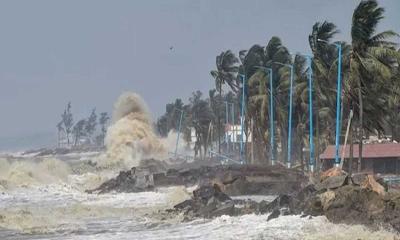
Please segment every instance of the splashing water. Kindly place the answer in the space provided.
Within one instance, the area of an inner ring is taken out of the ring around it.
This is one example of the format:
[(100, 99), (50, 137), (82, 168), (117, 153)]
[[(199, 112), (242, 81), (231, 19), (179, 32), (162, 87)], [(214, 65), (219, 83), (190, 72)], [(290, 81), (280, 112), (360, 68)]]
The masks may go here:
[(148, 112), (147, 107), (142, 99), (138, 94), (128, 92), (121, 95), (115, 104), (113, 115), (113, 123), (108, 129), (105, 141), (107, 149), (107, 153), (98, 159), (99, 166), (104, 167), (111, 167), (118, 166), (126, 168), (137, 166), (141, 158), (148, 157), (166, 157), (167, 151), (161, 140), (154, 132), (150, 116)]
[(71, 172), (69, 165), (55, 158), (49, 157), (51, 158), (45, 158), (37, 162), (33, 161), (13, 161), (11, 162), (4, 158), (0, 158), (0, 185), (4, 188), (14, 188), (20, 186), (25, 186), (45, 184), (65, 182)]

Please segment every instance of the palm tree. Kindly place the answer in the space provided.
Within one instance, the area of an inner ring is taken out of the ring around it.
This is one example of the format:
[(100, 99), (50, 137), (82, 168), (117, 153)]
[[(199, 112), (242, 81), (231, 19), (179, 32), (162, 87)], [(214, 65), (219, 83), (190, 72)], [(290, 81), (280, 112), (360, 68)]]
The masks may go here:
[[(259, 146), (270, 146), (268, 134), (270, 134), (268, 125), (269, 117), (270, 95), (269, 83), (269, 78), (264, 71), (257, 68), (260, 66), (273, 68), (273, 75), (274, 105), (275, 119), (278, 125), (276, 126), (278, 131), (280, 143), (281, 146), (287, 146), (287, 111), (288, 105), (287, 101), (288, 97), (290, 76), (286, 68), (279, 65), (273, 64), (273, 62), (291, 63), (290, 56), (286, 47), (283, 46), (281, 40), (277, 37), (272, 37), (266, 47), (255, 45), (251, 47), (249, 51), (241, 51), (239, 55), (241, 60), (241, 64), (239, 72), (246, 75), (248, 79), (246, 87), (247, 90), (246, 97), (247, 106), (246, 111), (246, 136), (250, 125), (251, 126), (253, 146), (256, 146), (254, 153), (257, 159), (266, 159), (267, 152), (265, 148)], [(286, 159), (286, 149), (283, 148), (281, 157)], [(276, 152), (277, 144), (272, 151)]]
[(378, 6), (377, 0), (366, 0), (360, 2), (353, 13), (351, 33), (352, 41), (352, 51), (350, 56), (350, 60), (349, 93), (354, 103), (356, 115), (358, 112), (359, 130), (359, 151), (358, 168), (361, 169), (363, 139), (364, 133), (364, 129), (371, 131), (375, 129), (379, 131), (383, 131), (381, 116), (385, 116), (385, 106), (384, 93), (387, 92), (387, 81), (391, 79), (393, 64), (392, 59), (399, 58), (398, 54), (393, 47), (395, 43), (387, 40), (398, 35), (392, 31), (386, 31), (379, 33), (375, 33), (379, 22), (383, 17), (384, 9)]
[[(313, 54), (313, 65), (314, 79), (313, 83), (314, 89), (314, 110), (317, 114), (315, 115), (316, 129), (316, 163), (319, 163), (320, 150), (323, 149), (334, 141), (335, 132), (334, 117), (336, 112), (334, 111), (336, 104), (337, 70), (338, 65), (337, 52), (337, 48), (332, 44), (332, 40), (339, 31), (333, 23), (325, 21), (315, 23), (309, 36), (309, 44)], [(342, 48), (342, 54), (344, 57), (342, 66), (343, 72), (348, 72), (348, 57), (351, 47), (343, 42), (337, 42), (334, 44), (341, 44)], [(345, 110), (343, 115), (346, 115), (347, 109)], [(343, 104), (343, 106), (347, 106), (349, 104)]]
[[(232, 90), (237, 93), (239, 89), (239, 85), (237, 77), (238, 69), (238, 65), (237, 65), (239, 61), (235, 55), (231, 50), (227, 50), (216, 57), (216, 67), (217, 69), (210, 72), (215, 80), (215, 84), (220, 96), (220, 99), (222, 99), (222, 84), (227, 83)], [(218, 116), (218, 141), (219, 143), (218, 150), (220, 154), (221, 136), (221, 118), (219, 113)]]

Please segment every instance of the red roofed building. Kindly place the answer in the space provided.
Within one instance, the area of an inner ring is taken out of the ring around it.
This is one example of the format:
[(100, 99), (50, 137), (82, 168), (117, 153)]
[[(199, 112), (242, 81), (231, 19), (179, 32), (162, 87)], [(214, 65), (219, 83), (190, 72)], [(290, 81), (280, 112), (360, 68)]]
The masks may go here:
[[(370, 171), (374, 173), (389, 174), (400, 174), (400, 144), (396, 143), (382, 143), (380, 144), (367, 144), (363, 145), (363, 160), (361, 164), (361, 171)], [(323, 168), (329, 168), (333, 166), (335, 157), (335, 145), (331, 145), (319, 156), (323, 164)], [(353, 169), (356, 169), (358, 158), (359, 148), (358, 144), (354, 144), (353, 153)], [(351, 146), (347, 145), (344, 157), (345, 159), (344, 168), (348, 170), (348, 160), (350, 156), (350, 147)], [(341, 159), (342, 153), (342, 146), (340, 146), (339, 151), (339, 156)]]

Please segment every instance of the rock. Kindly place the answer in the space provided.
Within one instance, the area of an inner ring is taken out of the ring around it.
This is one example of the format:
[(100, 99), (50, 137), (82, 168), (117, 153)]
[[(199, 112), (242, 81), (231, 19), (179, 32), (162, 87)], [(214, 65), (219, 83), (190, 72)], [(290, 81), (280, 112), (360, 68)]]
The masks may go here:
[(347, 184), (348, 182), (348, 176), (346, 175), (338, 175), (336, 176), (332, 176), (327, 178), (319, 184), (319, 189), (334, 189), (342, 186)]
[(322, 182), (326, 179), (331, 177), (338, 176), (347, 175), (344, 171), (337, 167), (332, 167), (334, 168), (331, 168), (326, 171), (321, 173), (320, 177), (320, 181)]
[(235, 209), (233, 200), (227, 195), (221, 191), (220, 187), (216, 184), (212, 185), (201, 186), (197, 189), (193, 191), (193, 198), (185, 201), (174, 206), (175, 210), (183, 211), (187, 218), (190, 219), (190, 215), (193, 216), (207, 217), (207, 218), (219, 216), (224, 215), (235, 215)]
[(268, 217), (267, 220), (268, 221), (272, 220), (270, 219), (278, 218), (280, 215), (281, 214), (279, 209), (274, 209)]
[(232, 216), (235, 215), (235, 211), (234, 204), (233, 202), (228, 202), (220, 206), (211, 213), (211, 217), (216, 217), (224, 215), (228, 215)]
[(328, 209), (335, 198), (335, 196), (336, 196), (334, 191), (328, 190), (330, 191), (325, 192), (320, 195), (321, 204), (324, 211), (328, 210)]
[(363, 188), (369, 189), (379, 194), (380, 195), (385, 195), (385, 189), (382, 185), (378, 183), (372, 175), (368, 175), (362, 183), (361, 186)]
[[(137, 180), (135, 183), (129, 181), (129, 187), (121, 178), (125, 178), (130, 176), (122, 176), (126, 173), (122, 172), (113, 181), (111, 180), (96, 189), (92, 190), (88, 190), (88, 192), (95, 192), (94, 190), (101, 192), (107, 192), (114, 191), (121, 192), (126, 191), (130, 192), (134, 191), (147, 191), (150, 186), (141, 186), (149, 181), (153, 187), (172, 186), (183, 185), (187, 186), (200, 185), (207, 185), (215, 183), (219, 184), (222, 191), (231, 196), (258, 194), (269, 195), (288, 194), (299, 190), (308, 180), (301, 171), (289, 169), (279, 166), (269, 166), (265, 167), (248, 165), (210, 166), (203, 166), (187, 169), (179, 169), (169, 168), (170, 166), (161, 161), (153, 159), (147, 159), (141, 161), (135, 172)], [(143, 179), (146, 175), (148, 179)]]
[(232, 200), (229, 196), (222, 192), (220, 188), (217, 184), (212, 185), (214, 186), (203, 186), (193, 191), (193, 195), (195, 199), (199, 199), (204, 202), (207, 202), (209, 199), (214, 198), (218, 201), (222, 202), (230, 200)]
[(120, 171), (119, 175), (115, 178), (109, 180), (100, 185), (99, 187), (91, 190), (86, 190), (87, 193), (97, 193), (101, 194), (111, 192), (113, 191), (118, 192), (138, 192), (152, 190), (154, 189), (153, 179), (152, 176), (145, 171), (137, 172), (135, 167), (130, 170), (126, 171)]
[(368, 174), (366, 173), (356, 173), (358, 174), (353, 174), (352, 176), (352, 180), (353, 184), (358, 185), (360, 186), (365, 180), (367, 178)]

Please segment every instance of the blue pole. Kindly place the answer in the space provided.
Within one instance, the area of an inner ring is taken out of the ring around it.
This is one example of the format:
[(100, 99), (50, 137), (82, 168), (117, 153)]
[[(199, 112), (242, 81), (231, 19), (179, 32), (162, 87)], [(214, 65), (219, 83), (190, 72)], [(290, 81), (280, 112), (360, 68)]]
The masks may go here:
[(180, 135), (181, 128), (181, 124), (183, 116), (183, 112), (184, 111), (180, 110), (181, 114), (180, 113), (180, 118), (179, 122), (178, 131), (176, 145), (175, 153), (175, 157), (177, 157), (178, 146)]
[(242, 94), (241, 119), (241, 134), (240, 151), (240, 158), (242, 165), (244, 162), (244, 157), (243, 159), (244, 149), (244, 142), (243, 144), (244, 136), (244, 111), (245, 93), (245, 76), (243, 75), (241, 75), (242, 79)]
[(338, 59), (337, 78), (337, 95), (336, 114), (336, 130), (335, 149), (335, 167), (337, 167), (340, 165), (339, 154), (339, 147), (340, 127), (340, 116), (341, 88), (341, 60), (342, 56), (341, 49), (341, 44), (335, 44), (338, 49)]
[(235, 127), (234, 109), (234, 103), (232, 103), (232, 110), (231, 108), (232, 114), (231, 112), (232, 116), (232, 127), (233, 125), (232, 130), (232, 148), (233, 152), (235, 151), (235, 147), (234, 145), (235, 141), (234, 137), (235, 139), (235, 132), (237, 131), (234, 131)]
[(272, 69), (267, 69), (269, 70), (270, 90), (270, 133), (271, 151), (271, 164), (274, 165), (275, 165), (274, 145), (274, 118), (273, 99), (273, 80)]
[(289, 65), (290, 69), (290, 87), (289, 106), (289, 115), (288, 134), (288, 150), (287, 167), (290, 168), (291, 166), (291, 144), (292, 120), (292, 104), (293, 86), (293, 74), (294, 74), (292, 65)]
[(310, 172), (313, 172), (314, 170), (314, 154), (313, 135), (313, 110), (312, 91), (312, 61), (311, 56), (307, 56), (308, 65), (309, 69), (308, 74), (309, 96), (309, 144), (310, 148), (309, 152), (310, 156), (309, 163), (310, 168)]
[(228, 128), (229, 120), (229, 112), (228, 103), (229, 102), (225, 101), (226, 113), (226, 120), (225, 135), (225, 140), (227, 151), (228, 153), (229, 149), (228, 138), (228, 133), (226, 129), (227, 126)]

